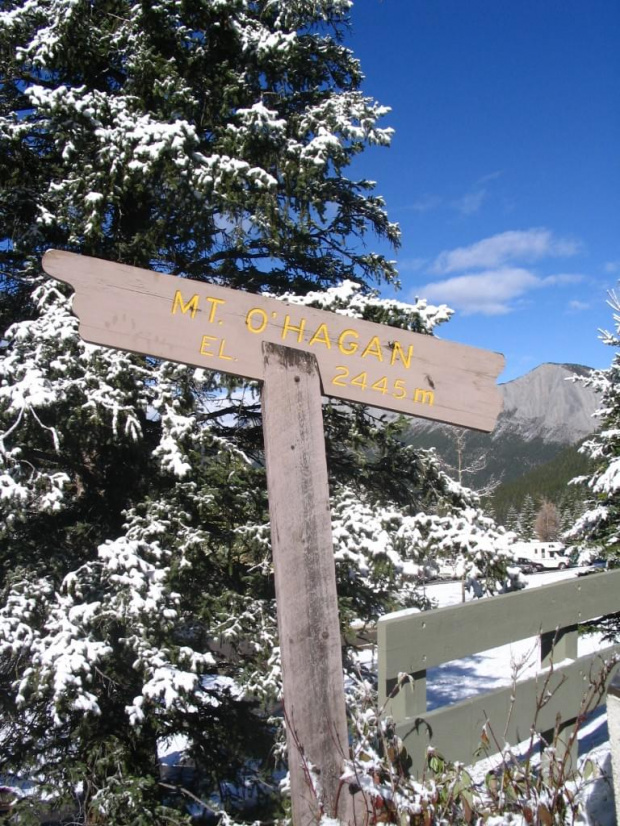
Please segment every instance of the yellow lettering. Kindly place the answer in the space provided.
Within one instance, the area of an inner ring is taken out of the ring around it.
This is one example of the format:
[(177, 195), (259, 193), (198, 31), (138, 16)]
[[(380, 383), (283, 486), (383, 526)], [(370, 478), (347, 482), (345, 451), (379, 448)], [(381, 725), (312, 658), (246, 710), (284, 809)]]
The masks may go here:
[(201, 342), (200, 350), (200, 354), (206, 356), (213, 356), (216, 354), (211, 351), (211, 343), (217, 341), (216, 337), (205, 335), (203, 335)]
[(211, 307), (208, 321), (211, 323), (214, 323), (217, 306), (225, 303), (225, 300), (212, 297), (206, 297), (206, 301), (211, 303)]
[(198, 309), (199, 296), (196, 294), (191, 297), (188, 302), (184, 302), (180, 290), (177, 290), (173, 299), (172, 314), (176, 313), (177, 309), (180, 309), (183, 314), (190, 312), (192, 320), (193, 319)]
[(350, 380), (351, 385), (356, 386), (365, 391), (367, 387), (367, 373), (364, 371), (359, 374)]
[(388, 393), (388, 382), (386, 377), (382, 377), (371, 385), (371, 389), (375, 390), (384, 394)]
[(218, 353), (218, 358), (226, 360), (233, 360), (235, 359), (231, 356), (227, 355), (224, 353), (225, 343), (226, 345), (225, 339), (220, 340), (220, 345)]
[(434, 392), (429, 390), (425, 390), (420, 388), (416, 388), (414, 392), (414, 402), (418, 402), (432, 406), (434, 403)]
[(290, 316), (287, 314), (283, 325), (281, 338), (284, 340), (288, 332), (297, 332), (297, 342), (301, 343), (305, 329), (306, 321), (305, 319), (301, 319), (299, 326), (296, 326), (290, 323)]
[[(245, 323), (248, 330), (253, 333), (258, 334), (263, 332), (267, 326), (268, 320), (267, 313), (263, 310), (259, 308), (253, 308), (247, 312)], [(254, 326), (253, 318), (256, 314), (260, 320), (257, 327)]]
[(363, 359), (365, 357), (368, 355), (372, 355), (382, 362), (383, 358), (380, 341), (378, 336), (374, 336), (370, 341), (364, 350), (361, 355)]
[(340, 335), (338, 339), (338, 348), (343, 354), (350, 355), (354, 354), (357, 351), (359, 346), (356, 340), (345, 345), (345, 337), (353, 337), (358, 340), (359, 336), (356, 331), (349, 329), (345, 329)]
[(391, 394), (397, 399), (402, 399), (406, 398), (407, 394), (405, 386), (403, 380), (394, 380), (394, 390), (395, 392)]
[(413, 356), (413, 345), (409, 345), (408, 348), (407, 353), (405, 353), (400, 342), (396, 341), (392, 343), (392, 351), (390, 363), (393, 366), (398, 358), (400, 358), (406, 368), (409, 369), (411, 360)]
[(205, 335), (203, 335), (200, 348), (200, 354), (204, 356), (216, 357), (225, 360), (234, 360), (233, 356), (226, 355), (224, 351), (226, 343), (225, 339), (219, 340), (219, 346), (217, 354), (214, 352), (213, 347), (214, 343), (218, 341), (217, 337)]
[(309, 345), (312, 345), (316, 343), (322, 343), (326, 345), (328, 349), (331, 349), (331, 343), (326, 323), (322, 323), (317, 329), (309, 341)]
[(332, 384), (341, 387), (347, 387), (346, 380), (349, 376), (349, 369), (344, 366), (337, 366), (336, 369), (338, 372), (336, 376), (332, 380)]

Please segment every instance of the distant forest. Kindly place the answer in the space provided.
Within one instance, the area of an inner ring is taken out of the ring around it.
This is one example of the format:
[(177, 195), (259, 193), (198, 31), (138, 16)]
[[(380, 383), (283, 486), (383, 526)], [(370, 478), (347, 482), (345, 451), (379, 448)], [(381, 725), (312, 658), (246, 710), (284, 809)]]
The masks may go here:
[(570, 484), (571, 480), (587, 474), (591, 471), (591, 461), (579, 451), (579, 445), (565, 447), (550, 461), (533, 468), (523, 475), (501, 484), (486, 499), (486, 506), (493, 514), (498, 523), (512, 530), (529, 532), (536, 513), (544, 501), (552, 502), (557, 508), (560, 516), (561, 529), (565, 531), (584, 510), (588, 491), (585, 486), (578, 484)]

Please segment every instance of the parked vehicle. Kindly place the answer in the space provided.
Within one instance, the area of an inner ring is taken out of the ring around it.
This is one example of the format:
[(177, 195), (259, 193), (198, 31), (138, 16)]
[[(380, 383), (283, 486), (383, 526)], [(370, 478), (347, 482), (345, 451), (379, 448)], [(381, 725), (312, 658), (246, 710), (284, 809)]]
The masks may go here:
[(520, 568), (523, 573), (527, 574), (531, 574), (538, 573), (544, 570), (544, 566), (540, 563), (524, 557), (517, 557), (515, 561), (517, 566)]
[(541, 566), (542, 570), (563, 569), (569, 567), (571, 563), (570, 559), (565, 552), (565, 546), (559, 542), (549, 542), (533, 541), (531, 542), (522, 542), (516, 543), (512, 546), (512, 550), (517, 558), (521, 558)]

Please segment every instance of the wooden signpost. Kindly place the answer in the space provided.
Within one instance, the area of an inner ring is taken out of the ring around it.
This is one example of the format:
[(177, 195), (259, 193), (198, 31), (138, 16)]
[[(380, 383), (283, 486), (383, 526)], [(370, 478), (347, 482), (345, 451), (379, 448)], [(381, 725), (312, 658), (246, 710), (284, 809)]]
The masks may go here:
[(321, 401), (321, 394), (484, 431), (493, 429), (502, 402), (494, 382), (505, 364), (502, 355), (280, 300), (51, 249), (42, 260), (46, 273), (76, 288), (73, 309), (80, 319), (80, 335), (89, 342), (263, 381), (263, 423), (292, 798), (294, 826), (307, 826), (326, 814), (348, 824), (359, 823), (361, 795), (352, 796), (341, 788), (340, 777), (348, 751), (338, 610)]
[(86, 341), (258, 380), (265, 378), (261, 343), (269, 342), (315, 354), (325, 395), (484, 431), (492, 430), (501, 405), (494, 381), (503, 368), (504, 358), (499, 354), (284, 301), (65, 252), (50, 251), (44, 256), (43, 267), (48, 274), (73, 286), (76, 290), (73, 307), (80, 320), (80, 333)]

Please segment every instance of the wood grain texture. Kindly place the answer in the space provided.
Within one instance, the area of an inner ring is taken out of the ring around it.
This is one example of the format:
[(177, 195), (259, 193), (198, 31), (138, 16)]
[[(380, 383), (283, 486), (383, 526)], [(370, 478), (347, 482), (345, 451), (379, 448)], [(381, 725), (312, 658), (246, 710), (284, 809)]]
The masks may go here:
[(344, 823), (354, 822), (348, 810), (352, 799), (345, 788), (339, 796), (340, 778), (348, 746), (338, 610), (319, 376), (314, 355), (266, 342), (264, 349), (263, 421), (277, 605), (294, 822), (296, 826), (304, 826), (319, 821), (319, 808), (304, 768), (310, 763), (320, 771), (318, 778), (326, 813), (333, 816), (336, 798), (341, 797), (338, 815)]
[(495, 382), (505, 363), (502, 355), (488, 351), (300, 305), (165, 274), (50, 249), (43, 258), (43, 268), (50, 275), (75, 287), (74, 310), (80, 319), (80, 333), (86, 341), (254, 379), (263, 380), (262, 342), (269, 342), (312, 353), (317, 357), (324, 395), (484, 431), (492, 430), (503, 403)]

